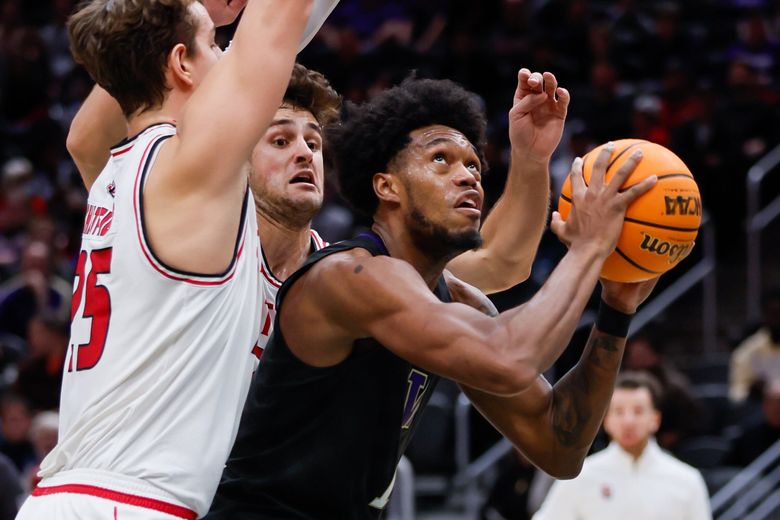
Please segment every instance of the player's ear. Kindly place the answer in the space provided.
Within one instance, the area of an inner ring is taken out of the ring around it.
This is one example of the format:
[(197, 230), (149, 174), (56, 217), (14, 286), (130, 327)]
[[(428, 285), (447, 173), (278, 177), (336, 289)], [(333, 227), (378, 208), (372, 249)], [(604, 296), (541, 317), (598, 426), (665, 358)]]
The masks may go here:
[(166, 74), (169, 86), (177, 84), (191, 88), (194, 86), (194, 79), (193, 75), (194, 69), (192, 61), (187, 51), (187, 47), (181, 43), (177, 43), (171, 50), (168, 56), (168, 60)]
[(400, 194), (402, 190), (402, 184), (396, 175), (389, 173), (381, 172), (375, 174), (373, 178), (373, 185), (376, 196), (381, 201), (400, 203)]

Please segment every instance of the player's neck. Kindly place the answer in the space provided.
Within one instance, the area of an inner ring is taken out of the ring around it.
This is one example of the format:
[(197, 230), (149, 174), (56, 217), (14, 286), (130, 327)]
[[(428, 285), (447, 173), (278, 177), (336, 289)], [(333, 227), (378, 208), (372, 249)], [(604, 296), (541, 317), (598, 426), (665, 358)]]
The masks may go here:
[(262, 250), (274, 277), (282, 282), (300, 267), (310, 253), (311, 243), (311, 227), (309, 223), (302, 227), (294, 229), (281, 225), (276, 221), (267, 218), (259, 212), (257, 213), (258, 229)]
[(423, 251), (416, 247), (408, 230), (402, 223), (393, 221), (375, 220), (372, 229), (383, 241), (391, 257), (407, 261), (413, 266), (422, 277), (430, 288), (434, 288), (450, 258), (432, 258)]
[(131, 136), (135, 135), (152, 125), (162, 123), (168, 123), (175, 124), (181, 111), (182, 106), (186, 100), (181, 93), (170, 92), (166, 97), (161, 107), (144, 111), (131, 116), (128, 120), (128, 135)]

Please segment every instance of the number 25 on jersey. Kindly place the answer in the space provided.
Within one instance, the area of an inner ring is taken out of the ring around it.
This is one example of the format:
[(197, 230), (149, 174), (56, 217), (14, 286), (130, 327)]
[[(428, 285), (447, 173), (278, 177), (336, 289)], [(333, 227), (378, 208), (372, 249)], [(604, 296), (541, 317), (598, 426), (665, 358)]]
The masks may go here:
[[(77, 281), (76, 288), (73, 294), (71, 309), (72, 331), (77, 330), (76, 324), (77, 320), (91, 320), (89, 327), (89, 334), (86, 343), (70, 344), (68, 356), (68, 372), (86, 370), (95, 367), (102, 355), (107, 336), (111, 313), (111, 299), (108, 289), (98, 281), (98, 275), (110, 273), (112, 254), (112, 248), (107, 248), (88, 251), (80, 251), (76, 272)], [(72, 342), (84, 340), (72, 333), (71, 338)], [(89, 256), (89, 273), (85, 272)], [(74, 354), (76, 359), (74, 364)]]

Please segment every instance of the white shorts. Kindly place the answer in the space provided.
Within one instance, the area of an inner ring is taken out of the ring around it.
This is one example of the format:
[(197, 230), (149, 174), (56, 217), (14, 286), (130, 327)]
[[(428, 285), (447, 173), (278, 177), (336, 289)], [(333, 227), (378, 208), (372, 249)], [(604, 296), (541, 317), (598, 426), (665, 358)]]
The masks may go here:
[(24, 503), (15, 520), (170, 520), (181, 519), (194, 520), (198, 517), (195, 512), (181, 506), (158, 500), (116, 491), (91, 485), (70, 484), (65, 485), (36, 488)]

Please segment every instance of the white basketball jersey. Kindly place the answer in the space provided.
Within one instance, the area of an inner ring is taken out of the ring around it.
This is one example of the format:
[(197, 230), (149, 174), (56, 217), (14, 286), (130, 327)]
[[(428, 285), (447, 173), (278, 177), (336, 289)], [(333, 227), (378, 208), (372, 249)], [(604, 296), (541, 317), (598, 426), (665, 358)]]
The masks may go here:
[(71, 337), (65, 365), (61, 400), (59, 442), (42, 463), (40, 475), (45, 478), (73, 470), (91, 470), (140, 479), (202, 515), (208, 510), (234, 439), (254, 364), (246, 353), (255, 343), (260, 325), (259, 243), (253, 197), (246, 195), (242, 208), (224, 208), (228, 211), (243, 212), (231, 265), (220, 275), (201, 275), (178, 271), (162, 263), (152, 251), (144, 231), (143, 189), (159, 149), (176, 131), (171, 124), (157, 124), (112, 150), (112, 157), (90, 190), (73, 295)]
[[(264, 302), (261, 309), (261, 327), (258, 341), (252, 352), (258, 360), (259, 359), (268, 342), (272, 330), (276, 312), (276, 295), (283, 282), (277, 279), (272, 272), (264, 255), (261, 248), (260, 262), (261, 278), (261, 285), (264, 286), (263, 295)], [(328, 245), (314, 229), (311, 229), (311, 240), (310, 253), (320, 250)]]

